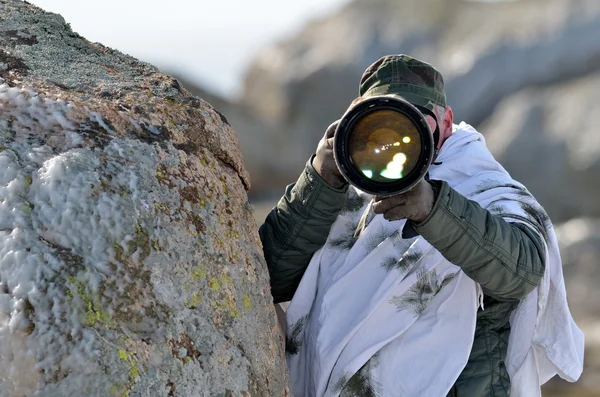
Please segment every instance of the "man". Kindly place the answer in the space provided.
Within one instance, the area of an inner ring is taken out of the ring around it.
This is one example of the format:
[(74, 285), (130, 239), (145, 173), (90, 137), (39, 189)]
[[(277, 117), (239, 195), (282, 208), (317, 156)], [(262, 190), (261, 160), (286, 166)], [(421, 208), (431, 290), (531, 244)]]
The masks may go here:
[[(293, 391), (298, 397), (331, 395), (354, 396), (509, 396), (512, 382), (506, 365), (510, 339), (513, 347), (514, 372), (519, 379), (532, 376), (525, 364), (533, 360), (533, 329), (540, 329), (533, 312), (528, 316), (517, 316), (521, 334), (511, 337), (511, 316), (521, 301), (539, 286), (550, 262), (555, 269), (557, 258), (553, 233), (547, 216), (523, 186), (512, 180), (503, 168), (492, 159), (481, 136), (468, 124), (454, 125), (452, 110), (446, 103), (442, 76), (433, 66), (405, 55), (393, 55), (381, 58), (366, 70), (360, 80), (359, 99), (384, 95), (398, 96), (432, 111), (437, 117), (426, 116), (432, 132), (439, 127), (438, 156), (428, 178), (406, 193), (389, 197), (371, 197), (349, 185), (339, 172), (333, 157), (332, 146), (336, 123), (330, 125), (298, 181), (289, 187), (260, 229), (275, 304), (292, 300), (288, 313), (287, 350)], [(580, 341), (577, 336), (563, 343), (564, 349), (581, 362)], [(556, 287), (563, 294), (551, 297), (566, 309), (561, 273)], [(567, 364), (549, 358), (559, 374)], [(534, 389), (547, 380), (539, 371), (534, 375), (540, 378)], [(521, 380), (512, 390), (527, 390)], [(566, 308), (567, 316), (556, 321), (572, 322)], [(408, 238), (405, 229), (421, 237)], [(536, 309), (534, 300), (528, 300), (528, 307)]]

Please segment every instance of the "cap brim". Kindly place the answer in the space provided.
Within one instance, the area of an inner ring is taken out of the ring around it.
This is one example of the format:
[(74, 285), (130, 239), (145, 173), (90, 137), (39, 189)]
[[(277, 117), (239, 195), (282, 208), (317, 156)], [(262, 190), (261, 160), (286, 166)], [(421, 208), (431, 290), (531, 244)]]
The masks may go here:
[[(415, 92), (415, 85), (410, 85), (410, 91), (407, 91), (405, 85), (395, 85), (391, 84), (389, 85), (383, 85), (371, 88), (362, 96), (363, 98), (386, 95), (398, 96), (415, 105), (421, 106), (433, 111), (433, 108), (436, 103), (441, 106), (445, 106), (432, 100), (428, 97), (422, 96)], [(426, 92), (430, 95), (432, 93)]]

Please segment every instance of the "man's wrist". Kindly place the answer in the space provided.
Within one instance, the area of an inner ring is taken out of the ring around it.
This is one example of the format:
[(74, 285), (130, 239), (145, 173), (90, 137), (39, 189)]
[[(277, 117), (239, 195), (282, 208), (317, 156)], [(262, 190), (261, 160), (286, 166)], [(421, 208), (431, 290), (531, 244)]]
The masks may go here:
[(440, 180), (428, 180), (433, 192), (433, 204), (428, 214), (424, 219), (419, 222), (413, 222), (416, 231), (420, 234), (420, 229), (427, 224), (429, 224), (431, 220), (435, 215), (439, 208), (444, 197), (442, 196), (448, 187), (447, 183)]
[(441, 181), (435, 180), (427, 180), (427, 181), (431, 187), (433, 192), (433, 202), (434, 204), (437, 199), (441, 188)]
[(420, 223), (427, 219), (432, 211), (438, 195), (439, 193), (439, 186), (436, 181), (425, 180), (428, 182), (423, 184), (425, 190), (424, 194), (424, 198), (422, 202), (421, 211), (416, 215), (418, 216), (408, 219), (412, 222), (416, 224)]
[(343, 189), (348, 187), (348, 183), (341, 175), (337, 176), (332, 174), (325, 171), (317, 164), (317, 166), (313, 163), (316, 157), (314, 154), (309, 161), (309, 164), (320, 179), (322, 181), (330, 187), (334, 189)]

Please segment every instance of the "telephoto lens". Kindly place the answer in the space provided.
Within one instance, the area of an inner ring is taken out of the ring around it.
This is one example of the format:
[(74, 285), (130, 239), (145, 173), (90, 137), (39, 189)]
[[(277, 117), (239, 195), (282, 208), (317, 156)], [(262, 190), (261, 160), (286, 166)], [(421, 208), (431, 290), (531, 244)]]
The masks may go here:
[(388, 96), (379, 96), (366, 99), (351, 107), (341, 119), (334, 136), (334, 156), (341, 173), (348, 182), (363, 191), (371, 194), (383, 196), (399, 194), (409, 190), (425, 177), (436, 153), (433, 133), (431, 132), (424, 113), (434, 116), (428, 109), (416, 106), (401, 98)]

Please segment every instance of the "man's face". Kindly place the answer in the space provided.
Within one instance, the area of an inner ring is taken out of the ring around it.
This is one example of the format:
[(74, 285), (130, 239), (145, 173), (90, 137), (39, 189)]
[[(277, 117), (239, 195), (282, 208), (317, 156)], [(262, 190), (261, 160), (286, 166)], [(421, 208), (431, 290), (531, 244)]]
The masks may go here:
[(432, 133), (434, 133), (436, 129), (437, 125), (437, 121), (430, 115), (425, 115), (427, 122)]
[[(436, 120), (433, 116), (429, 115), (425, 115), (427, 122), (432, 134), (435, 133), (436, 127), (438, 127), (438, 124)], [(440, 138), (437, 144), (437, 149), (439, 150), (443, 142), (443, 140), (441, 136), (442, 132), (440, 127), (439, 134), (440, 132)]]
[(440, 107), (436, 107), (433, 112), (435, 115), (435, 117), (429, 115), (425, 115), (428, 124), (433, 134), (437, 126), (439, 129), (439, 139), (437, 147), (438, 151), (444, 142), (452, 133), (452, 126), (453, 114), (452, 109), (448, 106), (444, 108)]

